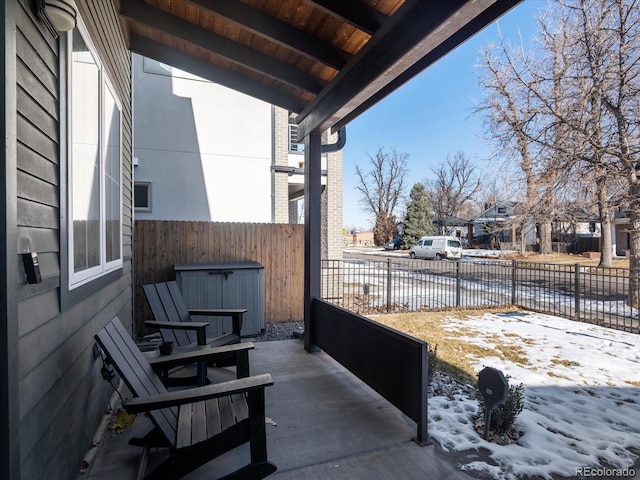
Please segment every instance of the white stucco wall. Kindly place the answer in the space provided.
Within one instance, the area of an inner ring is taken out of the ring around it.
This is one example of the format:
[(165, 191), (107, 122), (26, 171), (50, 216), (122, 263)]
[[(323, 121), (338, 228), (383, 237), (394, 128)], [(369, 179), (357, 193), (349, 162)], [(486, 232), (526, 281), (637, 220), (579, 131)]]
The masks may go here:
[(271, 222), (271, 188), (272, 118), (270, 105), (216, 84), (180, 74), (171, 76), (168, 71), (158, 64), (134, 54), (134, 155), (138, 161), (138, 166), (134, 167), (134, 181), (151, 183), (151, 212), (135, 211), (136, 219), (260, 222)]

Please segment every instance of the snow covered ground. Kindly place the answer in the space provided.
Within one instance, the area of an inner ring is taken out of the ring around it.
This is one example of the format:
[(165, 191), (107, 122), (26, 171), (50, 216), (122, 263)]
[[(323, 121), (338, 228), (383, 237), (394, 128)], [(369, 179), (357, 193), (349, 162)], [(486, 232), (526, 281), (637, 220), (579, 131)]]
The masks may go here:
[(524, 409), (516, 421), (524, 433), (517, 444), (502, 446), (485, 441), (474, 431), (472, 418), (477, 412), (477, 401), (462, 396), (452, 399), (442, 396), (429, 398), (429, 434), (446, 450), (488, 449), (492, 462), (477, 461), (459, 466), (464, 470), (506, 480), (530, 476), (548, 478), (559, 476), (585, 478), (640, 478), (640, 471), (634, 470), (640, 448), (640, 336), (542, 314), (526, 312), (510, 312), (502, 314), (487, 314), (463, 320), (456, 319), (453, 312), (447, 327), (452, 333), (464, 329), (466, 342), (491, 347), (497, 351), (504, 347), (519, 346), (529, 361), (525, 363), (516, 363), (496, 357), (473, 358), (477, 372), (487, 365), (502, 370), (511, 383), (524, 384)]
[[(345, 247), (342, 252), (349, 253), (355, 253), (365, 255), (394, 256), (410, 258), (409, 257), (408, 251), (392, 251), (386, 250), (382, 247), (355, 247)], [(515, 250), (499, 250), (477, 249), (463, 249), (462, 253), (463, 257), (496, 258), (517, 253)]]

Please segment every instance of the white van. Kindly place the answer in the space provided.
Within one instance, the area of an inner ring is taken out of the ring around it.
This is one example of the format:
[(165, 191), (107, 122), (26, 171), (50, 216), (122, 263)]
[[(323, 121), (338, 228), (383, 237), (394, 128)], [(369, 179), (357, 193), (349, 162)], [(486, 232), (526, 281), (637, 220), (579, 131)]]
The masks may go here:
[(449, 259), (460, 259), (462, 254), (462, 247), (458, 238), (447, 236), (424, 236), (414, 245), (410, 249), (410, 258), (422, 258)]

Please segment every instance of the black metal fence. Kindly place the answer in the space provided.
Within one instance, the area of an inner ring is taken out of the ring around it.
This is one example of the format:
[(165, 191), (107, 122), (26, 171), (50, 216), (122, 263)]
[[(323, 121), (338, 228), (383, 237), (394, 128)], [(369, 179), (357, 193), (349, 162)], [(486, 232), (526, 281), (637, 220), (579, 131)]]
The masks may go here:
[(608, 268), (573, 265), (491, 260), (456, 261), (396, 260), (387, 259), (383, 261), (347, 260), (323, 260), (322, 281), (322, 298), (352, 311), (364, 314), (480, 307), (518, 306), (532, 310), (636, 333), (640, 333), (639, 309), (628, 305), (630, 296), (630, 277), (639, 279), (640, 271), (623, 268)]

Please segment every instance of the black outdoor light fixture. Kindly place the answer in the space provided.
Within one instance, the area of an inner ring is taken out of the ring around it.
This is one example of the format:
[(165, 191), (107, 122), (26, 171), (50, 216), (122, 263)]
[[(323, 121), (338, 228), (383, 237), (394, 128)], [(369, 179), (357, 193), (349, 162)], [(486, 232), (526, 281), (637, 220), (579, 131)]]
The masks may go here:
[(26, 276), (27, 284), (34, 284), (41, 283), (42, 279), (39, 265), (38, 256), (36, 252), (28, 252), (22, 254), (23, 263)]
[(478, 388), (483, 398), (485, 409), (485, 420), (484, 435), (483, 437), (486, 441), (488, 437), (492, 411), (502, 404), (507, 400), (509, 388), (508, 383), (504, 375), (501, 371), (491, 367), (486, 367), (478, 374)]

